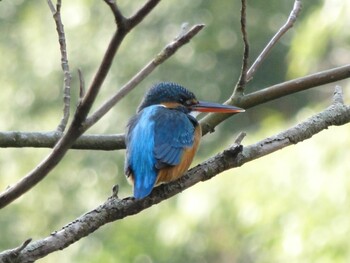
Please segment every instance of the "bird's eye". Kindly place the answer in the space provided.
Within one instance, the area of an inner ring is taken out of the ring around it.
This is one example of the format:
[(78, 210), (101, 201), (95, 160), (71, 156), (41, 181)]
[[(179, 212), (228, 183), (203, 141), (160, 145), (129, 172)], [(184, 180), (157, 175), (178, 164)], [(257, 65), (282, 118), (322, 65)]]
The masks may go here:
[(180, 98), (179, 101), (180, 102), (178, 103), (185, 104), (185, 99), (184, 98)]
[(195, 101), (192, 99), (188, 99), (190, 100), (186, 100), (183, 104), (186, 106), (191, 106), (195, 104)]

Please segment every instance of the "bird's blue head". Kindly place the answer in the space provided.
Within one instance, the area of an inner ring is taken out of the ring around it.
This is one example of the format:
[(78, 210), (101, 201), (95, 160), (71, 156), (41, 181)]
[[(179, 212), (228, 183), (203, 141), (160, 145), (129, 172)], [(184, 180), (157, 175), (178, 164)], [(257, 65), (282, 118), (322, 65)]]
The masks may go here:
[(186, 112), (196, 111), (203, 112), (210, 112), (233, 113), (244, 112), (244, 110), (235, 106), (225, 105), (210, 102), (198, 101), (193, 93), (182, 86), (178, 84), (170, 82), (162, 82), (152, 86), (149, 90), (145, 95), (141, 103), (138, 108), (137, 112), (141, 111), (145, 108), (152, 105), (159, 105), (161, 104), (169, 108), (180, 108)]
[(152, 87), (149, 90), (145, 95), (141, 103), (138, 108), (138, 112), (147, 107), (153, 105), (165, 104), (171, 103), (185, 106), (189, 106), (198, 103), (197, 99), (193, 93), (182, 86), (178, 84), (170, 82), (163, 82), (156, 84)]

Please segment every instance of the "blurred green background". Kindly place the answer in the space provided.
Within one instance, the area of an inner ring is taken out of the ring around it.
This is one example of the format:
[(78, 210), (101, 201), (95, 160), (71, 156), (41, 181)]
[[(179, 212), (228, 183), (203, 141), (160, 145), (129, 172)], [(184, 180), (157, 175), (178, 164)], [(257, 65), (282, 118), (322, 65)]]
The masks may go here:
[[(136, 215), (108, 225), (62, 251), (51, 254), (39, 262), (267, 262), (320, 262), (348, 262), (350, 258), (350, 199), (349, 126), (333, 127), (306, 141), (224, 173), (207, 182), (198, 184), (175, 197)], [(224, 101), (231, 93), (240, 71), (242, 47), (239, 25), (240, 1), (163, 1), (140, 26), (127, 37), (104, 84), (95, 108), (115, 92), (165, 45), (177, 35), (183, 22), (206, 24), (206, 28), (172, 58), (159, 68), (100, 121), (89, 133), (122, 133), (128, 119), (135, 111), (145, 90), (154, 83), (160, 81), (174, 81), (188, 87), (202, 100)], [(61, 118), (62, 106), (62, 76), (57, 36), (51, 13), (45, 1), (1, 0), (0, 5), (0, 73), (1, 92), (0, 131), (50, 131), (55, 129)], [(14, 203), (0, 211), (0, 251), (17, 246), (27, 238), (40, 239), (102, 203), (111, 193), (112, 185), (120, 184), (120, 197), (131, 195), (131, 188), (124, 179), (123, 170), (124, 151), (105, 152), (71, 150), (55, 170), (41, 183)], [(290, 79), (348, 63), (350, 59), (350, 2), (342, 0), (305, 1), (302, 12), (294, 28), (281, 40), (247, 87), (247, 93)], [(239, 131), (249, 133), (243, 143), (248, 145), (296, 124), (329, 105), (335, 84), (331, 84), (290, 96), (254, 108), (227, 121), (203, 139), (195, 164), (202, 161), (231, 144)], [(73, 76), (72, 101), (75, 106), (78, 92), (77, 69), (82, 68), (87, 84), (91, 81), (114, 29), (114, 19), (104, 1), (79, 0), (75, 1), (63, 1), (62, 16), (66, 32), (69, 60)], [(248, 1), (248, 28), (252, 60), (256, 57), (278, 28), (283, 24), (291, 9), (293, 0)], [(0, 149), (0, 190), (4, 189), (18, 180), (40, 162), (50, 151), (50, 149)], [(132, 14), (143, 2), (120, 0), (119, 4), (126, 15)], [(349, 103), (349, 80), (336, 83), (342, 85)]]

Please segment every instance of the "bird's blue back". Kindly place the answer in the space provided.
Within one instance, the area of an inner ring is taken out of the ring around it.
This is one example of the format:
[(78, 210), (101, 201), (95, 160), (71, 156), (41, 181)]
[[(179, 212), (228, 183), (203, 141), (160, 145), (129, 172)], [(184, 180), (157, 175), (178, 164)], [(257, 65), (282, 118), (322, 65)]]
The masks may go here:
[(141, 111), (133, 118), (129, 121), (126, 138), (127, 150), (125, 167), (127, 175), (131, 175), (134, 182), (134, 198), (143, 198), (149, 194), (156, 183), (159, 170), (166, 167), (179, 165), (184, 149), (192, 146), (194, 141), (194, 134), (195, 126), (199, 123), (192, 117), (180, 109), (168, 109), (161, 105), (153, 105), (145, 108)]

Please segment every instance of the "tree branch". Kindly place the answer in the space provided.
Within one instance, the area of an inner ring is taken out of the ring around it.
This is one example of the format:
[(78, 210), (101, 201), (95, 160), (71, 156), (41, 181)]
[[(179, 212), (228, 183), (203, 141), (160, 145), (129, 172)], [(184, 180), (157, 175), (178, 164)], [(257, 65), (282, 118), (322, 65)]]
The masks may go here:
[(64, 77), (63, 100), (63, 115), (59, 125), (58, 124), (57, 131), (59, 132), (63, 132), (67, 125), (69, 119), (70, 111), (70, 102), (71, 76), (68, 60), (67, 53), (67, 49), (65, 36), (64, 27), (61, 18), (61, 0), (57, 0), (56, 10), (51, 0), (48, 0), (48, 4), (53, 16), (56, 26), (56, 30), (58, 34), (61, 56), (61, 66), (63, 71)]
[(242, 62), (241, 73), (237, 84), (232, 95), (232, 100), (234, 96), (238, 96), (239, 97), (243, 95), (247, 80), (248, 61), (249, 57), (249, 46), (247, 33), (246, 28), (246, 2), (245, 0), (241, 0), (241, 29), (244, 47)]
[[(278, 84), (269, 87), (246, 95), (234, 101), (235, 105), (246, 109), (289, 95), (295, 93), (319, 86), (331, 83), (345, 79), (350, 77), (350, 64), (347, 65), (323, 71), (316, 73), (303, 77), (291, 80)], [(231, 116), (233, 116), (229, 114), (209, 114), (200, 121), (202, 125), (202, 133), (205, 134), (209, 132), (213, 131), (216, 126)], [(227, 104), (233, 104), (231, 99), (225, 102)]]
[(275, 45), (288, 30), (293, 27), (294, 24), (302, 8), (301, 0), (295, 0), (293, 8), (286, 22), (278, 31), (273, 37), (260, 54), (249, 69), (246, 77), (248, 82), (252, 79), (254, 74), (259, 67), (266, 58), (272, 49)]
[(116, 23), (118, 27), (123, 27), (126, 20), (125, 18), (120, 11), (115, 0), (104, 0), (110, 8), (112, 12), (114, 15)]
[[(12, 131), (10, 132), (0, 132), (0, 147), (3, 148), (10, 148), (8, 147), (17, 148), (31, 147), (38, 148), (53, 148), (60, 139), (62, 137), (62, 133), (54, 132), (26, 132)], [(99, 150), (110, 151), (108, 150), (125, 149), (124, 134), (110, 134), (106, 135), (98, 134), (89, 134), (87, 135), (83, 135), (77, 139), (75, 143), (72, 145), (71, 149), (80, 149)]]
[(143, 68), (135, 75), (114, 95), (109, 99), (95, 112), (89, 117), (87, 119), (84, 124), (86, 129), (92, 126), (98, 121), (118, 102), (123, 98), (153, 71), (157, 67), (170, 57), (182, 46), (187, 43), (200, 31), (204, 28), (204, 24), (199, 24), (192, 27), (189, 31), (177, 38), (172, 42), (170, 43), (159, 53)]
[(130, 24), (130, 27), (134, 27), (142, 21), (154, 8), (160, 1), (161, 0), (148, 0), (144, 5), (144, 6), (140, 8), (137, 12), (128, 19)]
[[(248, 162), (289, 146), (300, 142), (310, 138), (314, 135), (333, 125), (343, 125), (350, 122), (350, 107), (342, 104), (342, 92), (340, 87), (336, 87), (333, 104), (323, 111), (311, 117), (295, 126), (275, 135), (243, 148), (243, 151), (241, 145), (234, 144), (220, 153), (188, 171), (185, 175), (176, 181), (155, 188), (152, 192), (150, 196), (140, 200), (129, 198), (120, 199), (114, 194), (103, 204), (73, 221), (44, 239), (38, 240), (31, 243), (18, 253), (17, 262), (32, 262), (49, 254), (57, 250), (61, 250), (82, 238), (90, 234), (105, 224), (136, 214), (181, 192), (199, 182), (208, 180), (226, 170), (241, 166)], [(0, 262), (8, 260), (8, 251), (4, 251), (0, 256)]]

